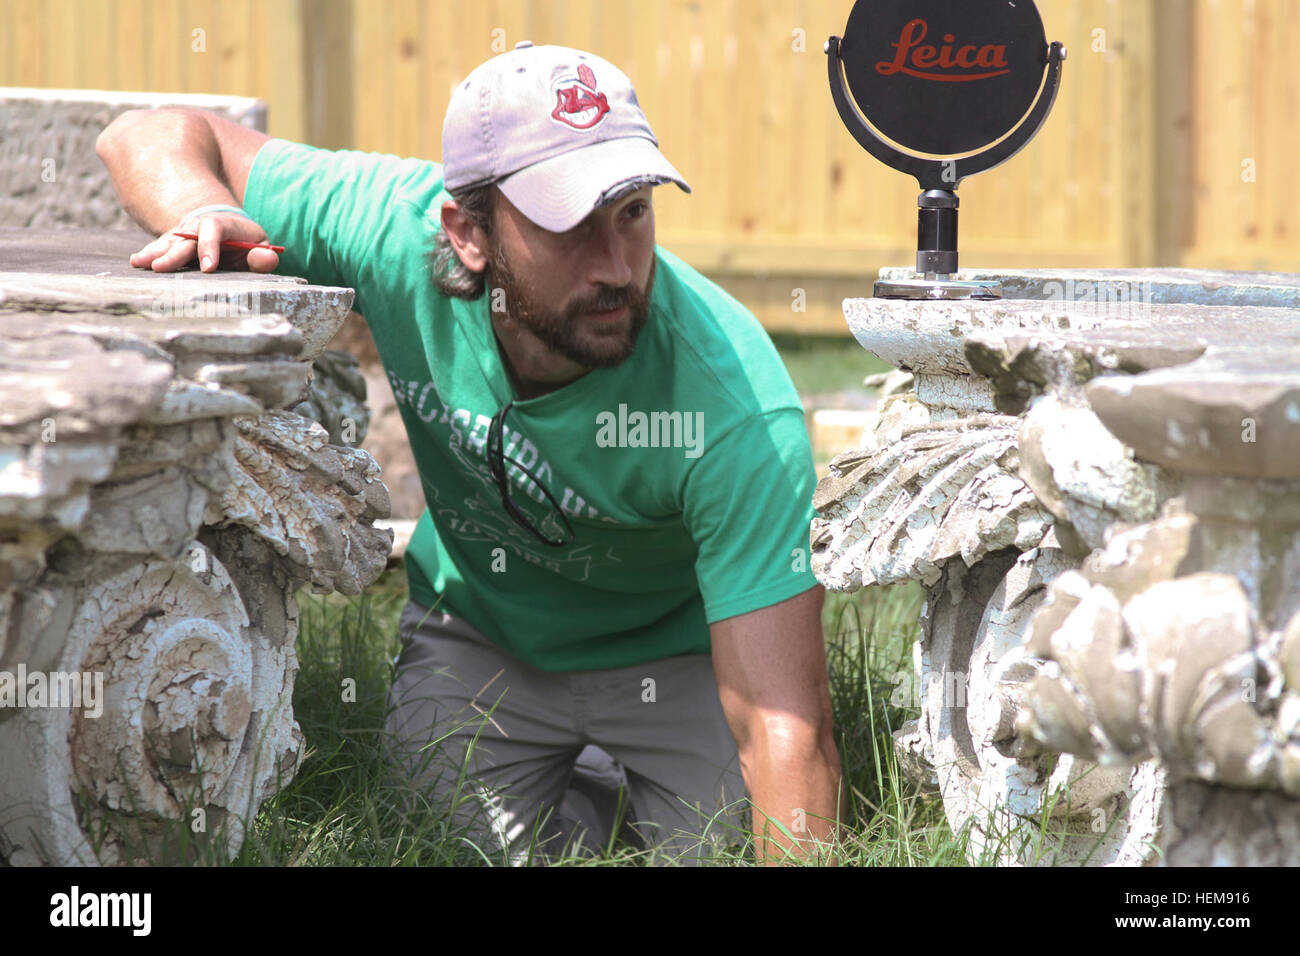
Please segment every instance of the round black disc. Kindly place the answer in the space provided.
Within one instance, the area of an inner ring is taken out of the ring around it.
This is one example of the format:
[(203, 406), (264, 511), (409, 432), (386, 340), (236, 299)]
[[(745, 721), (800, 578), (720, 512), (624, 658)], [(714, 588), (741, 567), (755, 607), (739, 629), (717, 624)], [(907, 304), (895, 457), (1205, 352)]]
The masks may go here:
[(983, 148), (1009, 132), (1032, 106), (1047, 64), (1047, 44), (1042, 20), (1032, 0), (856, 0), (839, 47), (848, 86), (862, 113), (881, 133), (912, 152), (952, 155)]

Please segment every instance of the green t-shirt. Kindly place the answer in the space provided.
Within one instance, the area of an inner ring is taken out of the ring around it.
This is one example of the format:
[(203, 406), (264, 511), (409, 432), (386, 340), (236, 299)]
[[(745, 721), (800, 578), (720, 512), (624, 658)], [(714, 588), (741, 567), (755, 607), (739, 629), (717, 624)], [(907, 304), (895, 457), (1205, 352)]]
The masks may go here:
[[(503, 450), (537, 475), (566, 512), (576, 538), (560, 549), (545, 546), (507, 515), (484, 453), (490, 420), (514, 395), (492, 330), (487, 292), (474, 302), (443, 296), (432, 285), (430, 255), (446, 193), (439, 163), (348, 151), (332, 152), (273, 139), (259, 150), (248, 180), (244, 207), (275, 243), (286, 246), (279, 272), (356, 290), (355, 309), (366, 317), (406, 427), (427, 502), (406, 555), (411, 598), (464, 618), (511, 654), (544, 671), (621, 667), (679, 654), (710, 652), (708, 624), (783, 601), (817, 585), (807, 563), (815, 472), (800, 399), (766, 332), (744, 305), (659, 246), (650, 315), (632, 356), (618, 367), (596, 369), (552, 393), (516, 403), (504, 421)], [(544, 496), (526, 476), (511, 467), (513, 497), (549, 537), (561, 536)]]

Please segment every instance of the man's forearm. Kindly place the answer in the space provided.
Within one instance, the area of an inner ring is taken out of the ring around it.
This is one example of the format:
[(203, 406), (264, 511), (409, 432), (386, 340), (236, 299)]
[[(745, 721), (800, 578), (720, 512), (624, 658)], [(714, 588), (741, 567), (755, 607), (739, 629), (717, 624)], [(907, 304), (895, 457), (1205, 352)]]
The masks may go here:
[(221, 153), (211, 127), (201, 115), (188, 111), (151, 110), (127, 112), (115, 120), (99, 136), (95, 149), (107, 167), (123, 207), (140, 226), (155, 235), (171, 228), (189, 211), (208, 204), (239, 204), (222, 174)]
[[(759, 863), (775, 864), (801, 858), (812, 850), (811, 841), (831, 842), (835, 833), (841, 802), (841, 768), (833, 744), (828, 755), (824, 749), (804, 759), (779, 758), (756, 756), (748, 760), (742, 755), (742, 769), (754, 808), (752, 823)], [(794, 835), (795, 844), (778, 828), (777, 823)]]

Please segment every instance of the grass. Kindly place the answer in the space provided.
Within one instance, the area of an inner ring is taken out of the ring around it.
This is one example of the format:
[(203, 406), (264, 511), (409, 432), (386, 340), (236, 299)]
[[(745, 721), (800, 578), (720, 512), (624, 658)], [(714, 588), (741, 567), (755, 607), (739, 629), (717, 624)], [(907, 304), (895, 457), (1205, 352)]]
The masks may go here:
[[(309, 748), (295, 779), (261, 807), (234, 862), (238, 865), (479, 865), (507, 863), (501, 851), (475, 844), (466, 831), (453, 824), (451, 807), (420, 804), (414, 791), (393, 780), (381, 746), (385, 701), (397, 646), (397, 621), (406, 596), (404, 575), (391, 570), (364, 594), (354, 599), (301, 593), (300, 666), (293, 704)], [(923, 597), (918, 586), (829, 595), (824, 614), (835, 730), (847, 787), (845, 839), (835, 852), (845, 865), (965, 865), (965, 842), (949, 833), (939, 801), (925, 796), (899, 771), (890, 734), (914, 714), (889, 702), (900, 672), (910, 666), (910, 646)], [(619, 839), (595, 857), (564, 856), (551, 865), (645, 864), (664, 861)], [(717, 865), (753, 865), (752, 845), (715, 857)], [(355, 700), (344, 700), (347, 677), (355, 681)]]
[(262, 807), (235, 863), (258, 865), (464, 865), (484, 862), (484, 852), (465, 841), (451, 825), (449, 809), (418, 805), (418, 792), (393, 779), (382, 746), (388, 688), (398, 647), (397, 622), (407, 594), (403, 573), (390, 571), (357, 599), (300, 593), (301, 623), (297, 645), (300, 667), (294, 694), (295, 713), (307, 742), (307, 751), (295, 780)]
[(927, 796), (901, 772), (894, 752), (892, 734), (917, 714), (914, 708), (898, 707), (891, 701), (900, 676), (911, 672), (911, 645), (924, 596), (919, 584), (845, 594), (829, 593), (823, 614), (834, 725), (849, 800), (845, 823), (850, 837), (841, 858), (849, 865), (911, 865), (964, 864), (963, 848), (949, 833), (940, 802)]

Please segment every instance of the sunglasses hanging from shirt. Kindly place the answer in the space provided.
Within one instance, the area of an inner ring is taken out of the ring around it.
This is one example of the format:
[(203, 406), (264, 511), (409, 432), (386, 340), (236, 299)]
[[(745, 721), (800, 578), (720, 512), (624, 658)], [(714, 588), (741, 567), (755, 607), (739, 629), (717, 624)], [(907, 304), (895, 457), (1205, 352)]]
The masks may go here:
[(1001, 298), (999, 283), (953, 280), (958, 268), (958, 187), (964, 178), (992, 168), (1011, 158), (1033, 138), (1048, 116), (1057, 94), (1066, 51), (1059, 42), (1046, 43), (1044, 25), (1032, 0), (856, 0), (842, 38), (832, 35), (826, 44), (830, 90), (841, 119), (860, 145), (882, 162), (916, 178), (920, 185), (916, 278), (875, 282), (875, 296), (886, 298), (932, 299)]
[[(497, 485), (501, 496), (503, 508), (515, 523), (526, 530), (542, 543), (551, 547), (563, 547), (573, 542), (575, 536), (572, 526), (561, 505), (543, 483), (539, 477), (515, 459), (505, 455), (503, 448), (503, 421), (515, 402), (512, 399), (506, 403), (492, 419), (488, 430), (486, 455), (489, 469)], [(508, 473), (507, 464), (519, 470), (543, 495), (551, 509), (542, 525), (556, 528), (563, 525), (563, 533), (554, 538), (550, 537), (534, 523), (527, 513), (514, 499), (510, 490), (511, 479)]]

